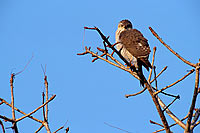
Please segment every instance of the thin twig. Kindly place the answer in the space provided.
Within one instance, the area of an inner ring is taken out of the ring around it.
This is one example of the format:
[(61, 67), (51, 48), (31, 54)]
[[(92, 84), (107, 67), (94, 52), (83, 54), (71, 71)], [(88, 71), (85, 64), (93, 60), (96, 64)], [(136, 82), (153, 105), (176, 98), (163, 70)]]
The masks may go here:
[(164, 127), (164, 126), (158, 123), (151, 120), (150, 119), (150, 123), (153, 124), (158, 125), (162, 127)]
[[(132, 96), (134, 96), (138, 95), (142, 93), (147, 89), (145, 85), (144, 89), (139, 92), (132, 94), (126, 94), (125, 97), (128, 98)], [(167, 68), (167, 67), (166, 65), (156, 77), (157, 79)], [(154, 79), (149, 82), (152, 83), (155, 79), (154, 77)], [(152, 70), (152, 69), (151, 68), (151, 70)]]
[(64, 128), (65, 125), (67, 124), (68, 120), (67, 120), (64, 125), (59, 128), (54, 132), (52, 133), (55, 133)]
[[(47, 76), (45, 76), (44, 81), (45, 86), (46, 90), (46, 101), (48, 101), (48, 87)], [(48, 123), (48, 104), (46, 104), (45, 117), (45, 119)]]
[(194, 69), (191, 70), (184, 76), (180, 79), (173, 83), (163, 88), (162, 89), (155, 92), (154, 95), (156, 95), (161, 92), (167, 89), (168, 88), (169, 88), (175, 85), (186, 78), (188, 76), (194, 72)]
[(86, 27), (83, 28), (86, 29), (96, 30), (99, 34), (103, 40), (103, 42), (104, 40), (106, 44), (107, 43), (110, 48), (114, 51), (115, 51), (118, 56), (125, 62), (127, 66), (131, 67), (135, 72), (136, 70), (136, 68), (129, 63), (131, 62), (129, 62), (121, 55), (119, 51), (118, 51), (113, 47), (112, 46), (112, 45), (108, 40), (106, 36), (104, 36), (102, 32), (96, 27), (92, 28)]
[(198, 119), (200, 115), (200, 109), (196, 109), (195, 111), (196, 111), (194, 115), (194, 117), (192, 121), (192, 125), (194, 125)]
[(132, 75), (137, 79), (140, 80), (140, 79), (136, 73), (127, 68), (123, 66), (118, 65), (108, 60), (107, 60), (104, 58), (100, 56), (89, 50), (89, 48), (85, 47), (86, 51), (82, 53), (78, 53), (77, 55), (84, 55), (89, 53), (94, 56), (97, 57), (102, 60), (107, 62), (112, 65), (122, 69), (123, 70), (127, 71), (128, 72)]
[(54, 132), (52, 133), (57, 133), (58, 131), (64, 128), (64, 126), (62, 126)]
[(197, 63), (197, 65), (195, 69), (196, 73), (195, 82), (195, 87), (193, 96), (192, 101), (190, 108), (188, 117), (185, 130), (185, 133), (190, 133), (191, 129), (191, 125), (190, 127), (192, 118), (194, 108), (195, 108), (196, 101), (198, 93), (199, 83), (199, 71), (200, 65), (199, 67), (200, 63)]
[(181, 99), (180, 98), (179, 94), (178, 96), (176, 96), (174, 100), (167, 106), (163, 109), (163, 113), (168, 107), (169, 109), (169, 105), (170, 107), (177, 99)]
[[(167, 107), (166, 112), (179, 126), (180, 126), (184, 129), (185, 128), (185, 124), (180, 120), (175, 116), (177, 115), (174, 115)], [(161, 107), (164, 109), (166, 106), (162, 100), (158, 97), (158, 101)]]
[[(47, 121), (45, 115), (45, 107), (44, 105), (42, 110), (43, 114), (43, 117), (44, 121)], [(42, 104), (44, 104), (45, 100), (45, 95), (43, 91), (42, 93)]]
[(12, 114), (12, 118), (15, 122), (15, 116), (14, 103), (14, 91), (13, 89), (14, 87), (13, 88), (14, 76), (15, 78), (14, 74), (11, 74), (10, 82), (11, 92), (11, 100)]
[[(151, 65), (153, 69), (155, 57), (156, 47), (154, 47), (153, 50), (153, 56)], [(149, 82), (150, 82), (152, 73), (152, 69), (151, 69), (149, 74), (148, 81)]]
[(14, 133), (18, 133), (18, 130), (17, 125), (15, 120), (16, 120), (15, 116), (14, 103), (14, 89), (13, 84), (15, 75), (12, 73), (11, 76), (10, 80), (11, 94), (11, 102), (12, 112), (12, 116), (13, 122), (12, 122), (13, 124), (12, 129), (16, 132)]
[(97, 49), (105, 54), (118, 64), (118, 65), (123, 66), (125, 66), (121, 63), (111, 55), (105, 52), (106, 51), (102, 49), (97, 47)]
[[(165, 130), (165, 128), (161, 129), (160, 129), (152, 133), (157, 133)], [(180, 120), (183, 121), (189, 116), (187, 115), (182, 119)], [(173, 124), (169, 126), (172, 127), (178, 124), (176, 123)]]
[(37, 133), (45, 126), (43, 124), (34, 132)]
[(155, 84), (156, 88), (154, 89), (158, 90), (157, 87), (158, 89), (157, 84), (156, 71), (156, 67), (155, 66), (153, 67), (154, 73)]
[[(32, 116), (27, 116), (30, 118), (40, 123), (44, 122)], [(4, 99), (0, 98), (1, 101), (10, 107), (12, 107), (11, 104), (10, 104), (6, 101)], [(19, 109), (15, 107), (14, 108), (14, 109), (24, 115), (28, 115)]]
[(44, 70), (42, 63), (41, 66), (44, 76), (46, 76), (46, 65), (45, 63), (45, 68)]
[(132, 94), (126, 94), (125, 97), (128, 98), (132, 96), (135, 96), (143, 93), (147, 88), (148, 87), (143, 87), (145, 88), (140, 91), (136, 93)]
[(109, 124), (105, 122), (103, 123), (113, 128), (115, 128), (124, 132), (131, 133), (131, 132), (125, 130), (117, 127)]
[(23, 72), (27, 67), (30, 63), (34, 56), (32, 55), (31, 59), (30, 59), (23, 69), (15, 74), (16, 75), (17, 75)]
[(192, 63), (186, 60), (182, 57), (176, 52), (167, 45), (158, 35), (150, 26), (149, 28), (150, 30), (155, 37), (168, 49), (181, 60), (185, 63), (193, 67), (195, 67), (195, 64)]
[(56, 96), (57, 95), (53, 95), (50, 99), (36, 109), (28, 114), (18, 119), (16, 119), (16, 123), (17, 122), (31, 115), (44, 106), (54, 99)]
[(12, 122), (16, 122), (12, 119), (8, 118), (5, 116), (0, 115), (0, 118), (6, 121)]
[(193, 125), (191, 125), (191, 130), (193, 130), (196, 126), (200, 124), (200, 120)]
[(5, 129), (2, 121), (0, 119), (0, 124), (2, 128), (3, 132), (4, 133), (5, 133)]

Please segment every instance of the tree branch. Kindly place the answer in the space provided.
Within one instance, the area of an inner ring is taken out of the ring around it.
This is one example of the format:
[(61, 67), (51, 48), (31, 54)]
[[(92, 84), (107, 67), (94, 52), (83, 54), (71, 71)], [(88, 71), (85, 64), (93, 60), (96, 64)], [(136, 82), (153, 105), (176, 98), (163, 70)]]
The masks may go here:
[(0, 119), (0, 124), (2, 128), (3, 132), (4, 133), (5, 133), (5, 129), (3, 124), (1, 120)]
[(162, 111), (162, 110), (158, 101), (158, 97), (153, 94), (154, 92), (152, 88), (148, 83), (147, 81), (145, 84), (145, 85), (147, 88), (152, 98), (157, 110), (162, 122), (164, 127), (166, 131), (166, 133), (170, 133), (170, 129), (168, 123), (164, 114)]
[(54, 99), (56, 96), (57, 95), (53, 95), (50, 99), (36, 109), (28, 114), (27, 114), (24, 116), (18, 119), (16, 119), (16, 123), (17, 122), (31, 115), (44, 106)]
[(90, 48), (85, 47), (86, 51), (83, 53), (79, 53), (76, 55), (84, 55), (90, 53), (92, 56), (97, 57), (102, 60), (107, 62), (112, 65), (122, 69), (123, 70), (127, 71), (128, 72), (132, 75), (137, 79), (140, 80), (140, 79), (136, 73), (132, 71), (127, 67), (119, 65), (116, 64), (102, 57), (91, 51), (90, 52)]
[(188, 76), (194, 72), (194, 69), (191, 70), (184, 76), (180, 79), (173, 83), (163, 88), (162, 89), (155, 92), (154, 95), (156, 95), (161, 92), (167, 89), (168, 88), (172, 87), (173, 86), (183, 80)]
[[(126, 98), (130, 98), (129, 97), (138, 95), (142, 93), (147, 89), (145, 85), (144, 89), (139, 92), (138, 92), (134, 94), (129, 94), (125, 95)], [(167, 68), (167, 67), (166, 65), (156, 77), (157, 79)], [(152, 83), (155, 79), (154, 77), (154, 79), (149, 82)]]
[[(47, 76), (45, 76), (44, 81), (45, 86), (46, 90), (46, 101), (48, 101), (48, 87)], [(48, 123), (48, 104), (46, 104), (45, 117), (45, 119)]]
[(190, 108), (188, 117), (186, 125), (185, 132), (183, 133), (190, 133), (191, 129), (191, 122), (194, 108), (195, 108), (196, 101), (198, 93), (199, 81), (199, 73), (200, 65), (199, 67), (200, 63), (200, 62), (198, 63), (197, 64), (195, 70), (196, 70), (195, 85), (194, 93), (193, 96), (191, 106)]
[(16, 119), (15, 116), (14, 103), (14, 91), (13, 87), (14, 89), (13, 84), (15, 75), (12, 73), (11, 76), (10, 80), (11, 94), (11, 103), (12, 111), (12, 115), (13, 123), (12, 121), (13, 125), (12, 127), (15, 132), (16, 133), (18, 133), (18, 130), (15, 119)]
[(43, 124), (34, 132), (37, 133), (45, 126)]
[(155, 37), (168, 49), (176, 56), (185, 63), (193, 67), (195, 67), (195, 64), (192, 63), (186, 60), (182, 57), (176, 52), (165, 43), (158, 35), (150, 26), (149, 28), (150, 30)]
[[(30, 118), (40, 123), (44, 122), (32, 116), (27, 116)], [(10, 107), (12, 107), (11, 104), (10, 104), (6, 101), (4, 99), (0, 98), (1, 101)], [(14, 109), (24, 115), (28, 115), (19, 109), (15, 107), (14, 108)]]

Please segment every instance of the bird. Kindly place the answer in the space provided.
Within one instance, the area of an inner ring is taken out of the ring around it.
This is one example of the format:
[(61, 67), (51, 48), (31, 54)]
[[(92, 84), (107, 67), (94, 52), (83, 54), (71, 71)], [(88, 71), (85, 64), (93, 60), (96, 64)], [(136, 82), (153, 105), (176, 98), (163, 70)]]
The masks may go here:
[(148, 41), (139, 30), (135, 29), (134, 30), (132, 24), (129, 20), (125, 19), (126, 20), (121, 20), (118, 25), (118, 27), (116, 31), (115, 38), (116, 44), (116, 48), (125, 59), (136, 67), (137, 73), (140, 78), (141, 81), (140, 82), (143, 87), (144, 85), (144, 77), (142, 69), (142, 65), (143, 66), (149, 71), (149, 68), (152, 68), (151, 64), (148, 59), (151, 51), (149, 46)]

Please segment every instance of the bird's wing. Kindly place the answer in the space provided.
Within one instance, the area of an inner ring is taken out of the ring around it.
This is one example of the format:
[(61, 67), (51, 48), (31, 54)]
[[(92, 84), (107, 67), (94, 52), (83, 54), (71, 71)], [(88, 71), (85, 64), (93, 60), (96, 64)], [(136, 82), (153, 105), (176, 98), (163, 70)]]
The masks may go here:
[(131, 30), (126, 30), (121, 32), (119, 36), (119, 40), (132, 55), (137, 58), (146, 58), (144, 57), (148, 58), (148, 54), (149, 55), (151, 51), (148, 43), (148, 40), (145, 38), (144, 37), (141, 32), (135, 29), (129, 29)]

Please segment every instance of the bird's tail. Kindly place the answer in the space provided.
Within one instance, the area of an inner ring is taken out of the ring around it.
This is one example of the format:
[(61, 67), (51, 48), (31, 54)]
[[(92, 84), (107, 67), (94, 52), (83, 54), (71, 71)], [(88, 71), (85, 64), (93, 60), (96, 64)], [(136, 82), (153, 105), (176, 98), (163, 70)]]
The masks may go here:
[(137, 73), (140, 79), (140, 86), (141, 84), (144, 88), (144, 83), (148, 82), (146, 80), (146, 79), (143, 74), (142, 67), (143, 65), (149, 72), (149, 68), (153, 69), (152, 68), (152, 67), (149, 61), (147, 60), (149, 59), (145, 59), (141, 58), (143, 59), (137, 59), (138, 69)]
[(139, 58), (138, 61), (142, 66), (144, 66), (149, 72), (149, 68), (153, 69), (152, 68), (151, 64), (148, 59), (149, 58)]
[(141, 84), (144, 88), (144, 82), (145, 84), (146, 80), (143, 74), (142, 68), (142, 64), (139, 60), (138, 62), (138, 69), (137, 73), (140, 79), (140, 86)]

